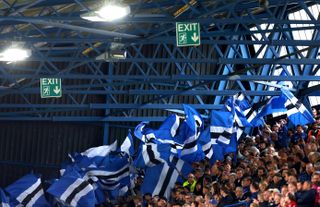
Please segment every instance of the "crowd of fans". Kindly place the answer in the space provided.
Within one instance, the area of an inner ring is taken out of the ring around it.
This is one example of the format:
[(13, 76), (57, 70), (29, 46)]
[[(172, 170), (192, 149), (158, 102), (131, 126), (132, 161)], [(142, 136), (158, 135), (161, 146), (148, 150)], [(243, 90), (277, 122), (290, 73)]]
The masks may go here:
[(320, 118), (314, 108), (313, 112), (316, 122), (308, 126), (303, 126), (299, 125), (294, 128), (288, 128), (288, 124), (286, 120), (282, 119), (270, 125), (266, 125), (257, 131), (254, 136), (239, 141), (237, 156), (228, 155), (224, 161), (218, 161), (212, 165), (207, 160), (197, 163), (193, 163), (193, 171), (183, 183), (176, 183), (169, 200), (165, 198), (156, 196), (153, 197), (149, 194), (139, 195), (139, 187), (142, 182), (142, 177), (136, 181), (136, 187), (137, 195), (132, 197), (130, 202), (118, 206), (128, 206), (185, 207), (193, 206), (204, 207), (220, 207), (241, 202), (246, 202), (251, 207), (320, 207)]

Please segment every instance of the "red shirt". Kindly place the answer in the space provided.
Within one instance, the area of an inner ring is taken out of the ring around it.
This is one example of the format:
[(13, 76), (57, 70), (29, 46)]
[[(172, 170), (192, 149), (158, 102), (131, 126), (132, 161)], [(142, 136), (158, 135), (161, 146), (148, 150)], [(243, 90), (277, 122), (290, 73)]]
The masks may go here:
[(287, 207), (297, 207), (297, 203), (294, 201), (290, 201), (290, 202)]
[(316, 193), (315, 206), (319, 206), (320, 204), (320, 186), (313, 185), (312, 188), (316, 190)]

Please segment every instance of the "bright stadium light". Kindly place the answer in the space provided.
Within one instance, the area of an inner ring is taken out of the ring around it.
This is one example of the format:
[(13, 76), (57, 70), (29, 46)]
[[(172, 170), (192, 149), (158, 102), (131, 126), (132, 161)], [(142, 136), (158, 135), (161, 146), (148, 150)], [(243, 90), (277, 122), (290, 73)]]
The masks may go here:
[(26, 49), (18, 46), (11, 46), (0, 53), (0, 61), (7, 61), (12, 62), (21, 61), (26, 59), (31, 56), (31, 51), (30, 49)]
[(124, 5), (119, 3), (113, 2), (109, 2), (103, 6), (97, 11), (86, 13), (82, 15), (81, 14), (81, 18), (91, 21), (106, 21), (110, 22), (115, 20), (120, 19), (130, 14), (130, 8), (128, 5)]

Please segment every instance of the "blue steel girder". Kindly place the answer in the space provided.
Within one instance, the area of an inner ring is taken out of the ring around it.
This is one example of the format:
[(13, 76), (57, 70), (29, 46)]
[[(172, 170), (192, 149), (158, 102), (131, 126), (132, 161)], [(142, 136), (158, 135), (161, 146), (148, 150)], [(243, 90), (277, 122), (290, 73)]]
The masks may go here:
[[(36, 50), (30, 61), (41, 61), (41, 65), (36, 72), (27, 69), (18, 74), (5, 69), (0, 75), (16, 85), (16, 89), (9, 88), (1, 90), (0, 94), (21, 93), (26, 103), (30, 102), (25, 94), (35, 94), (37, 90), (34, 86), (37, 82), (37, 77), (60, 77), (64, 79), (92, 79), (86, 84), (65, 85), (64, 94), (69, 95), (81, 95), (81, 99), (74, 99), (75, 107), (84, 105), (87, 96), (91, 94), (111, 94), (107, 97), (113, 97), (108, 103), (114, 105), (115, 109), (121, 109), (115, 94), (133, 96), (134, 104), (138, 109), (147, 104), (140, 99), (146, 94), (158, 96), (163, 102), (156, 109), (175, 103), (174, 96), (187, 95), (210, 96), (214, 94), (221, 96), (229, 95), (238, 91), (230, 85), (226, 87), (217, 87), (228, 91), (219, 91), (201, 84), (206, 81), (232, 83), (237, 82), (241, 90), (246, 89), (241, 85), (242, 81), (249, 82), (251, 89), (258, 89), (246, 95), (251, 96), (271, 96), (279, 93), (260, 90), (261, 85), (255, 88), (254, 80), (259, 77), (271, 81), (276, 79), (267, 79), (268, 75), (272, 74), (271, 68), (279, 64), (285, 70), (288, 65), (308, 64), (317, 65), (317, 59), (297, 59), (293, 54), (286, 58), (281, 58), (279, 54), (279, 48), (286, 45), (292, 53), (298, 53), (296, 46), (304, 45), (318, 48), (320, 40), (308, 41), (289, 39), (290, 31), (303, 28), (289, 28), (294, 21), (278, 18), (283, 15), (287, 5), (289, 10), (295, 1), (279, 1), (269, 0), (270, 7), (260, 15), (258, 2), (233, 2), (223, 7), (216, 8), (213, 2), (207, 7), (199, 1), (196, 6), (190, 5), (190, 8), (176, 19), (165, 9), (161, 10), (162, 16), (149, 18), (129, 17), (118, 22), (122, 25), (128, 20), (133, 24), (138, 22), (145, 23), (143, 27), (133, 28), (133, 35), (145, 37), (119, 40), (129, 45), (133, 44), (129, 48), (134, 53), (125, 60), (120, 60), (111, 64), (116, 67), (122, 68), (124, 64), (129, 63), (126, 77), (121, 77), (115, 74), (110, 78), (100, 66), (104, 63), (95, 60), (92, 54), (85, 57), (80, 53), (87, 47), (91, 47), (94, 53), (100, 53), (105, 44), (99, 48), (94, 47), (93, 42), (112, 42), (114, 35), (99, 35), (100, 31), (89, 35), (82, 27), (89, 26), (87, 22), (70, 14), (70, 17), (52, 7), (53, 20), (50, 26), (61, 28), (57, 30), (48, 30), (40, 24), (29, 25), (30, 30), (25, 30), (19, 26), (14, 32), (29, 42), (30, 47)], [(185, 50), (171, 46), (175, 44), (173, 33), (175, 21), (188, 21), (188, 17), (197, 17), (202, 27), (202, 38), (201, 43), (211, 48), (209, 53), (203, 53), (201, 48), (192, 48)], [(205, 63), (207, 68), (220, 65), (225, 67), (225, 76), (217, 76), (209, 78), (202, 72), (198, 76), (198, 67), (202, 68)], [(60, 57), (58, 45), (70, 43), (75, 47), (74, 53), (67, 57)], [(248, 48), (256, 44), (261, 44), (260, 54), (263, 47), (267, 46), (267, 51), (263, 59), (251, 55)], [(67, 70), (59, 67), (60, 61), (69, 63), (68, 68), (81, 64), (87, 65), (88, 73), (84, 74), (78, 68)], [(251, 26), (265, 23), (276, 24), (275, 31), (258, 29), (258, 31), (250, 31)], [(162, 38), (152, 38), (152, 34), (158, 30), (151, 29), (151, 25), (156, 22), (165, 27), (160, 29), (164, 31)], [(233, 69), (238, 65), (243, 65), (247, 68), (252, 67), (253, 71), (247, 70), (238, 77), (234, 75), (231, 79), (228, 75), (237, 72)], [(311, 77), (316, 70), (306, 76), (300, 77), (282, 77), (277, 80), (317, 80)], [(116, 24), (104, 23), (95, 23), (90, 27), (109, 32), (108, 28)], [(26, 16), (27, 22), (45, 22), (49, 21), (48, 17), (40, 15), (36, 18)], [(19, 17), (17, 12), (14, 17), (0, 18), (1, 23), (6, 23), (9, 18), (13, 21), (21, 23), (24, 13)], [(143, 53), (143, 47), (154, 43), (156, 49), (150, 56)], [(263, 36), (262, 40), (250, 40), (245, 36), (259, 33)], [(230, 57), (222, 52), (223, 45), (229, 45), (228, 50), (233, 50), (234, 54)], [(24, 113), (32, 116), (34, 109), (38, 110), (40, 114), (52, 112), (38, 109), (34, 105), (32, 109)], [(87, 11), (86, 1), (75, 0), (74, 2)], [(186, 0), (179, 0), (174, 3), (177, 8), (190, 2)], [(43, 48), (37, 48), (32, 44), (43, 41), (48, 43)], [(169, 0), (163, 3), (155, 2), (152, 6), (160, 9), (165, 4), (169, 4)], [(115, 28), (112, 32), (127, 34), (128, 29)], [(176, 74), (170, 74), (171, 64), (177, 65)], [(303, 22), (307, 23), (315, 22), (313, 28), (319, 29), (320, 24), (313, 20)], [(128, 109), (128, 114), (123, 114), (127, 117), (133, 116), (133, 110)], [(272, 32), (273, 39), (267, 39), (266, 32)], [(162, 57), (160, 51), (163, 46), (167, 55)], [(231, 28), (235, 25), (242, 28), (234, 32)], [(69, 38), (61, 39), (60, 35), (70, 34)], [(246, 16), (239, 12), (241, 7), (245, 9)], [(18, 78), (27, 79), (19, 85)], [(211, 59), (213, 55), (221, 56), (216, 59)], [(214, 14), (222, 14), (221, 20)], [(208, 29), (210, 22), (216, 25)], [(137, 7), (136, 13), (144, 11)], [(152, 5), (141, 5), (144, 9)], [(253, 70), (261, 66), (260, 71)], [(86, 120), (95, 120), (92, 116)], [(12, 39), (8, 33), (6, 38)], [(58, 48), (50, 51), (50, 47)], [(254, 75), (248, 79), (246, 75)], [(182, 85), (183, 80), (188, 85)], [(198, 87), (195, 82), (201, 82)], [(35, 35), (39, 38), (34, 38), (30, 36)], [(219, 39), (224, 35), (226, 39)], [(224, 3), (220, 0), (217, 4)], [(105, 25), (107, 29), (101, 29)], [(297, 74), (297, 67), (294, 74)], [(162, 89), (166, 85), (166, 90)], [(169, 98), (166, 103), (165, 98)], [(270, 68), (266, 69), (267, 64)], [(13, 11), (17, 9), (13, 7)]]
[[(175, 62), (175, 64), (177, 68), (180, 72), (180, 74), (184, 75), (185, 73), (184, 67), (180, 67), (182, 66), (180, 64)], [(167, 46), (167, 45), (164, 44), (164, 47), (172, 59), (176, 59), (175, 58), (173, 54)], [(180, 48), (176, 47), (173, 49), (175, 50), (181, 55), (183, 55), (183, 58), (189, 58), (191, 54), (191, 50), (190, 48), (190, 52), (188, 56), (189, 57), (185, 57), (181, 51)], [(196, 98), (200, 104), (204, 104), (204, 102), (201, 97), (197, 95)], [(189, 66), (195, 75), (198, 75), (197, 71), (194, 69), (192, 65), (189, 65)], [(193, 87), (193, 83), (192, 85), (191, 81), (187, 81), (187, 83), (189, 87)]]
[[(266, 75), (270, 74), (270, 70), (272, 66), (271, 62), (270, 64), (266, 64), (262, 66), (261, 70), (260, 75)], [(273, 57), (274, 56), (273, 52), (270, 47), (271, 46), (267, 46), (264, 56), (264, 58), (268, 58), (269, 59)], [(270, 34), (270, 39), (278, 39), (280, 35), (281, 34), (277, 32), (273, 34)], [(259, 84), (256, 89), (258, 91), (260, 91), (264, 89), (264, 86), (260, 84)], [(255, 96), (253, 100), (253, 103), (256, 103), (260, 101), (260, 97)]]

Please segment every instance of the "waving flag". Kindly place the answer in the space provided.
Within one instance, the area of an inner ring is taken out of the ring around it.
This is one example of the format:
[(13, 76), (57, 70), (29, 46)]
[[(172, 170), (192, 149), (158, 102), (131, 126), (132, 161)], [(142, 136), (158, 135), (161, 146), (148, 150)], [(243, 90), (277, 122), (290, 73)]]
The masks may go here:
[(148, 128), (145, 122), (141, 123), (135, 128), (135, 132), (134, 133), (139, 139), (146, 143), (149, 142), (155, 143), (170, 144), (171, 146), (171, 152), (177, 154), (178, 154), (178, 151), (182, 148), (181, 146), (174, 138), (176, 135), (178, 128), (180, 124), (180, 118), (176, 115), (173, 114), (168, 117), (167, 118), (158, 129), (154, 129)]
[(227, 111), (222, 111), (212, 110), (211, 115), (211, 122), (210, 127), (211, 137), (212, 139), (216, 139), (217, 143), (225, 144), (226, 145), (230, 144), (231, 135), (233, 134), (234, 128), (234, 118), (232, 113)]
[(28, 174), (10, 185), (5, 189), (8, 193), (11, 199), (14, 200), (20, 204), (24, 206), (30, 207), (35, 206), (50, 206), (46, 200), (44, 194), (44, 192), (42, 186), (40, 177), (37, 176), (33, 174)]
[(210, 136), (210, 127), (208, 127), (203, 131), (202, 132), (199, 137), (199, 143), (202, 147), (202, 149), (205, 155), (208, 159), (212, 159), (211, 158), (213, 154), (212, 144), (213, 144), (212, 140)]
[(2, 189), (0, 187), (0, 207), (10, 207), (8, 198), (6, 196)]
[(212, 141), (213, 145), (212, 143), (213, 154), (211, 159), (211, 163), (215, 163), (215, 161), (220, 160), (218, 161), (222, 161), (224, 160), (225, 148), (224, 146), (216, 142), (216, 139), (212, 139)]
[(159, 128), (160, 129), (155, 129), (147, 128), (143, 133), (145, 137), (145, 140), (150, 141), (154, 140), (157, 142), (170, 144), (175, 145), (175, 140), (174, 142), (173, 138), (176, 134), (178, 128), (180, 124), (180, 119), (177, 115), (173, 114), (172, 114), (165, 120)]
[(263, 106), (261, 110), (258, 114), (258, 117), (262, 117), (273, 113), (284, 112), (286, 111), (285, 105), (286, 99), (284, 96), (275, 96), (271, 98), (270, 98), (268, 102)]
[(138, 157), (135, 159), (134, 164), (137, 168), (139, 168), (152, 167), (168, 161), (169, 159), (171, 148), (170, 144), (166, 144), (158, 143), (159, 144), (153, 143), (146, 143), (141, 145)]
[(79, 178), (71, 176), (63, 176), (58, 180), (50, 186), (47, 192), (52, 195), (59, 200), (62, 204), (73, 207), (94, 207), (96, 202), (94, 191), (94, 190), (91, 184), (87, 181), (81, 178)]
[(91, 179), (99, 184), (101, 188), (108, 190), (111, 190), (117, 187), (121, 184), (129, 184), (130, 182), (130, 164), (127, 156), (121, 156), (117, 154), (109, 154), (105, 159), (103, 163), (103, 164), (98, 167), (88, 168), (86, 173), (84, 177), (85, 180)]
[(202, 119), (200, 115), (195, 109), (188, 105), (183, 105), (186, 116), (185, 120), (179, 130), (179, 132), (176, 139), (183, 143), (183, 147), (181, 151), (180, 158), (190, 163), (195, 162), (197, 162), (203, 159), (204, 159), (205, 155), (200, 144), (199, 145), (198, 140), (199, 136), (203, 129), (204, 124)]
[(127, 153), (130, 157), (131, 156), (134, 154), (134, 147), (133, 140), (131, 134), (131, 132), (130, 129), (126, 138), (120, 147), (120, 151), (123, 152)]
[(115, 142), (110, 145), (106, 145), (97, 147), (94, 147), (89, 149), (84, 152), (81, 153), (81, 155), (88, 158), (97, 165), (99, 166), (103, 161), (106, 156), (110, 154), (110, 152), (118, 150), (117, 149), (117, 139)]
[(250, 106), (248, 102), (244, 99), (244, 95), (242, 93), (240, 94), (236, 94), (235, 96), (228, 98), (225, 104), (226, 111), (228, 111), (231, 113), (232, 113), (234, 121), (233, 123), (237, 123), (239, 127), (250, 127), (252, 126), (249, 122), (247, 118), (244, 113), (244, 110), (247, 110)]
[(284, 105), (287, 110), (287, 114), (288, 118), (294, 125), (299, 125), (297, 124), (303, 125), (315, 122), (315, 121), (312, 115), (300, 101), (288, 90), (283, 88), (281, 88), (281, 90), (286, 101)]
[(142, 194), (150, 193), (154, 196), (155, 195), (163, 196), (169, 199), (171, 191), (175, 183), (179, 180), (181, 175), (186, 176), (193, 170), (190, 165), (182, 160), (170, 155), (170, 162), (161, 164), (154, 167), (148, 168), (146, 169), (144, 181), (141, 187)]

